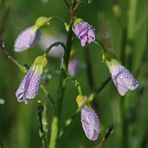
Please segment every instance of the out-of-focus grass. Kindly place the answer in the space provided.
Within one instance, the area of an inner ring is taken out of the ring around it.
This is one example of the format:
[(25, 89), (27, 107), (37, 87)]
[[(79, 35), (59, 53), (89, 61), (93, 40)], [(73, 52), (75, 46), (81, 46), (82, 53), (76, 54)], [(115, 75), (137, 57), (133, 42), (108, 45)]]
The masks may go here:
[[(125, 97), (120, 97), (111, 81), (108, 85), (96, 98), (98, 106), (98, 111), (101, 122), (101, 131), (99, 140), (95, 142), (90, 142), (85, 136), (80, 123), (80, 116), (77, 117), (69, 128), (59, 140), (59, 147), (69, 148), (86, 147), (84, 148), (97, 147), (107, 128), (114, 124), (114, 131), (110, 136), (104, 147), (109, 148), (113, 147), (116, 148), (128, 147), (133, 148), (148, 147), (148, 127), (147, 129), (148, 119), (147, 109), (148, 101), (147, 99), (148, 95), (148, 71), (147, 67), (148, 63), (147, 57), (148, 53), (148, 10), (148, 0), (127, 0), (125, 1), (97, 0), (93, 3), (88, 5), (81, 5), (76, 16), (83, 18), (95, 27), (97, 38), (100, 38), (104, 31), (107, 33), (104, 43), (109, 49), (114, 50), (119, 60), (121, 57), (121, 49), (125, 50), (125, 65), (135, 76), (139, 82), (139, 88), (133, 92), (129, 92)], [(26, 105), (16, 102), (15, 92), (24, 74), (19, 71), (16, 66), (11, 64), (0, 51), (0, 98), (5, 99), (5, 104), (0, 106), (0, 142), (7, 148), (18, 148), (41, 147), (41, 143), (38, 135), (37, 104), (37, 99), (45, 99), (45, 95), (40, 90), (40, 94), (37, 97)], [(0, 0), (0, 29), (5, 20), (3, 32), (0, 32), (0, 38), (5, 41), (7, 48), (11, 55), (17, 59), (21, 64), (31, 64), (36, 56), (42, 53), (39, 46), (38, 46), (23, 53), (14, 53), (13, 46), (17, 34), (24, 28), (33, 24), (35, 19), (40, 16), (58, 16), (67, 21), (68, 17), (68, 12), (62, 0), (50, 0), (45, 3), (40, 0), (36, 1), (37, 0), (28, 1), (30, 0)], [(95, 85), (98, 86), (101, 82), (107, 78), (109, 74), (107, 69), (103, 63), (101, 57), (101, 49), (95, 45), (90, 45), (90, 54)], [(63, 105), (63, 112), (62, 123), (73, 114), (77, 108), (75, 100), (77, 93), (74, 87), (69, 82), (65, 95)], [(57, 86), (59, 75), (55, 71), (59, 66), (59, 61), (52, 59), (49, 65), (49, 69), (52, 75), (52, 79), (49, 80), (48, 89), (53, 97), (57, 94)], [(82, 68), (76, 77), (81, 83), (83, 92), (88, 96), (90, 91), (87, 80), (86, 69)], [(53, 31), (58, 33), (65, 34), (64, 25), (57, 21), (55, 21), (45, 30)], [(80, 62), (84, 64), (84, 59), (83, 50), (78, 40), (74, 39), (73, 44)], [(52, 111), (48, 105), (49, 134), (50, 132), (50, 122)], [(8, 8), (9, 10), (7, 17), (5, 17)], [(126, 43), (122, 42), (126, 37)], [(104, 30), (100, 28), (104, 26)], [(122, 35), (126, 32), (126, 36)]]

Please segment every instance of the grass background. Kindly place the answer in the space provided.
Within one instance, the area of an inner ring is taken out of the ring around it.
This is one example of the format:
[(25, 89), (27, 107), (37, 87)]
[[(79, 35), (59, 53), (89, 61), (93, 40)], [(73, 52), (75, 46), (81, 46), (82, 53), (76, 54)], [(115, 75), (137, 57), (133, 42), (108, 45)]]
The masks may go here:
[[(58, 140), (58, 148), (97, 148), (104, 135), (106, 130), (112, 125), (114, 125), (114, 130), (103, 147), (108, 148), (148, 148), (148, 115), (147, 111), (148, 101), (148, 26), (148, 0), (95, 0), (90, 4), (81, 4), (78, 10), (77, 17), (83, 18), (90, 24), (95, 27), (96, 33), (96, 37), (102, 41), (109, 50), (113, 50), (119, 60), (129, 69), (139, 82), (139, 87), (134, 91), (130, 92), (123, 97), (119, 96), (112, 82), (111, 82), (97, 95), (96, 100), (98, 107), (97, 111), (101, 122), (101, 132), (99, 138), (96, 142), (89, 141), (85, 136), (80, 123), (80, 116), (78, 115), (69, 128), (64, 132), (63, 136)], [(21, 148), (42, 147), (38, 132), (39, 124), (37, 118), (37, 99), (47, 99), (41, 90), (37, 97), (26, 105), (22, 103), (18, 103), (15, 96), (15, 92), (20, 82), (24, 76), (15, 65), (11, 64), (5, 56), (0, 51), (0, 99), (4, 99), (5, 103), (0, 105), (0, 145), (2, 145), (6, 148)], [(26, 64), (31, 65), (36, 56), (40, 55), (42, 51), (39, 45), (29, 50), (22, 53), (15, 53), (13, 49), (14, 41), (21, 30), (33, 24), (36, 18), (40, 16), (57, 16), (68, 22), (68, 18), (69, 14), (62, 0), (6, 0), (0, 0), (0, 39), (5, 42), (8, 52), (22, 64)], [(101, 58), (101, 50), (95, 45), (90, 45), (89, 47), (90, 59), (92, 67), (95, 88), (110, 75)], [(83, 66), (77, 73), (76, 78), (81, 84), (84, 94), (89, 95), (91, 91), (89, 87), (85, 65), (84, 50), (77, 39), (73, 39), (73, 47), (76, 51), (76, 54)], [(71, 83), (68, 84), (64, 98), (62, 117), (62, 126), (65, 120), (71, 116), (77, 108), (75, 100), (77, 92)], [(51, 57), (48, 68), (51, 76), (52, 76), (47, 85), (49, 93), (55, 98), (57, 91), (57, 85), (59, 78), (59, 74), (55, 71), (59, 70), (59, 60), (52, 58)], [(51, 25), (42, 29), (42, 31), (55, 35), (63, 34), (67, 35), (63, 24), (59, 21), (56, 20), (51, 23)], [(50, 135), (50, 127), (52, 111), (48, 104), (47, 111), (49, 133)]]

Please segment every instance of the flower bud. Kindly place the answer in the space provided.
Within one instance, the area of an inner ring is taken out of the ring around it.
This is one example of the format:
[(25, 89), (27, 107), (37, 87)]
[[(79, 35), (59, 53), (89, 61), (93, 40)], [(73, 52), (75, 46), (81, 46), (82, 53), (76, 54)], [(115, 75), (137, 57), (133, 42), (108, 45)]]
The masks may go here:
[[(88, 44), (90, 44), (90, 43), (95, 41), (95, 31), (94, 31), (95, 29), (90, 25), (86, 22), (83, 21), (79, 19), (76, 19), (76, 22), (73, 28), (73, 31), (78, 38), (80, 39), (82, 47), (84, 47)], [(80, 21), (77, 21), (78, 20)]]
[(123, 96), (129, 91), (127, 90), (133, 90), (137, 88), (138, 86), (138, 82), (130, 72), (116, 60), (114, 59), (109, 60), (111, 61), (106, 61), (107, 67), (108, 67), (111, 74), (112, 79), (120, 95)]
[(20, 33), (17, 38), (14, 45), (14, 51), (19, 52), (21, 52), (27, 50), (29, 48), (33, 47), (40, 39), (40, 32), (37, 30), (40, 29), (42, 26), (47, 25), (48, 25), (50, 20), (51, 20), (51, 17), (47, 18), (48, 17), (40, 17), (34, 22), (36, 23), (32, 26), (27, 28)]
[(81, 120), (82, 126), (86, 136), (87, 136), (88, 139), (93, 141), (97, 140), (98, 136), (99, 136), (100, 128), (100, 122), (96, 113), (94, 110), (86, 106), (83, 106), (81, 110)]
[(24, 101), (26, 105), (28, 101), (29, 100), (33, 98), (37, 95), (39, 89), (41, 78), (41, 74), (42, 76), (43, 71), (47, 64), (47, 60), (45, 55), (41, 56), (40, 56), (36, 58), (32, 66), (20, 84), (20, 85), (16, 92), (16, 96), (19, 103), (20, 102)]
[(27, 50), (27, 49), (32, 47), (38, 42), (40, 38), (40, 34), (36, 27), (32, 26), (33, 27), (29, 27), (22, 31), (18, 36), (15, 42), (14, 47), (15, 52), (21, 52)]

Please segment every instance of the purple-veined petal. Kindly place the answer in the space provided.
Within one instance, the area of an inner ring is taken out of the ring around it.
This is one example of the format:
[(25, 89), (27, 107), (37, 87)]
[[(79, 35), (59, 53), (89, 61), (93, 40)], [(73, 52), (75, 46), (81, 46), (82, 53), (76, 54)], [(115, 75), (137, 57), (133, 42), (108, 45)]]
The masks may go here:
[(76, 36), (80, 39), (82, 47), (86, 46), (87, 44), (91, 44), (90, 43), (95, 41), (95, 35), (94, 28), (86, 22), (79, 22), (78, 25), (77, 23), (73, 29), (74, 32)]
[(133, 90), (137, 88), (138, 86), (138, 82), (128, 70), (123, 66), (119, 64), (119, 65), (112, 66), (110, 69), (111, 75), (114, 83), (117, 88), (118, 91), (121, 96), (124, 96), (128, 91), (129, 90)]
[(28, 100), (33, 98), (37, 95), (40, 83), (40, 74), (39, 74), (31, 69), (29, 71), (24, 78), (21, 83), (17, 91), (16, 92), (16, 96), (18, 101), (20, 102), (24, 101), (26, 104), (28, 101)]

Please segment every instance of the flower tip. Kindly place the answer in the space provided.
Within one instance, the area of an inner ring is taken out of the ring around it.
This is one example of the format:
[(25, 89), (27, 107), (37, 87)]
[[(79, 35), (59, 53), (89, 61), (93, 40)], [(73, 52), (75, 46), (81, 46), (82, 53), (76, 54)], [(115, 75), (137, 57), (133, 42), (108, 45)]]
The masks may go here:
[(35, 26), (38, 28), (39, 28), (45, 25), (49, 25), (50, 23), (50, 19), (51, 21), (52, 17), (46, 17), (42, 16), (42, 17), (37, 18), (35, 22)]
[(24, 30), (20, 33), (16, 39), (15, 43), (14, 44), (14, 51), (17, 52), (21, 52), (27, 50), (27, 49), (32, 47), (38, 42), (40, 38), (40, 34), (36, 29), (34, 26), (30, 26), (32, 27), (29, 27)]

